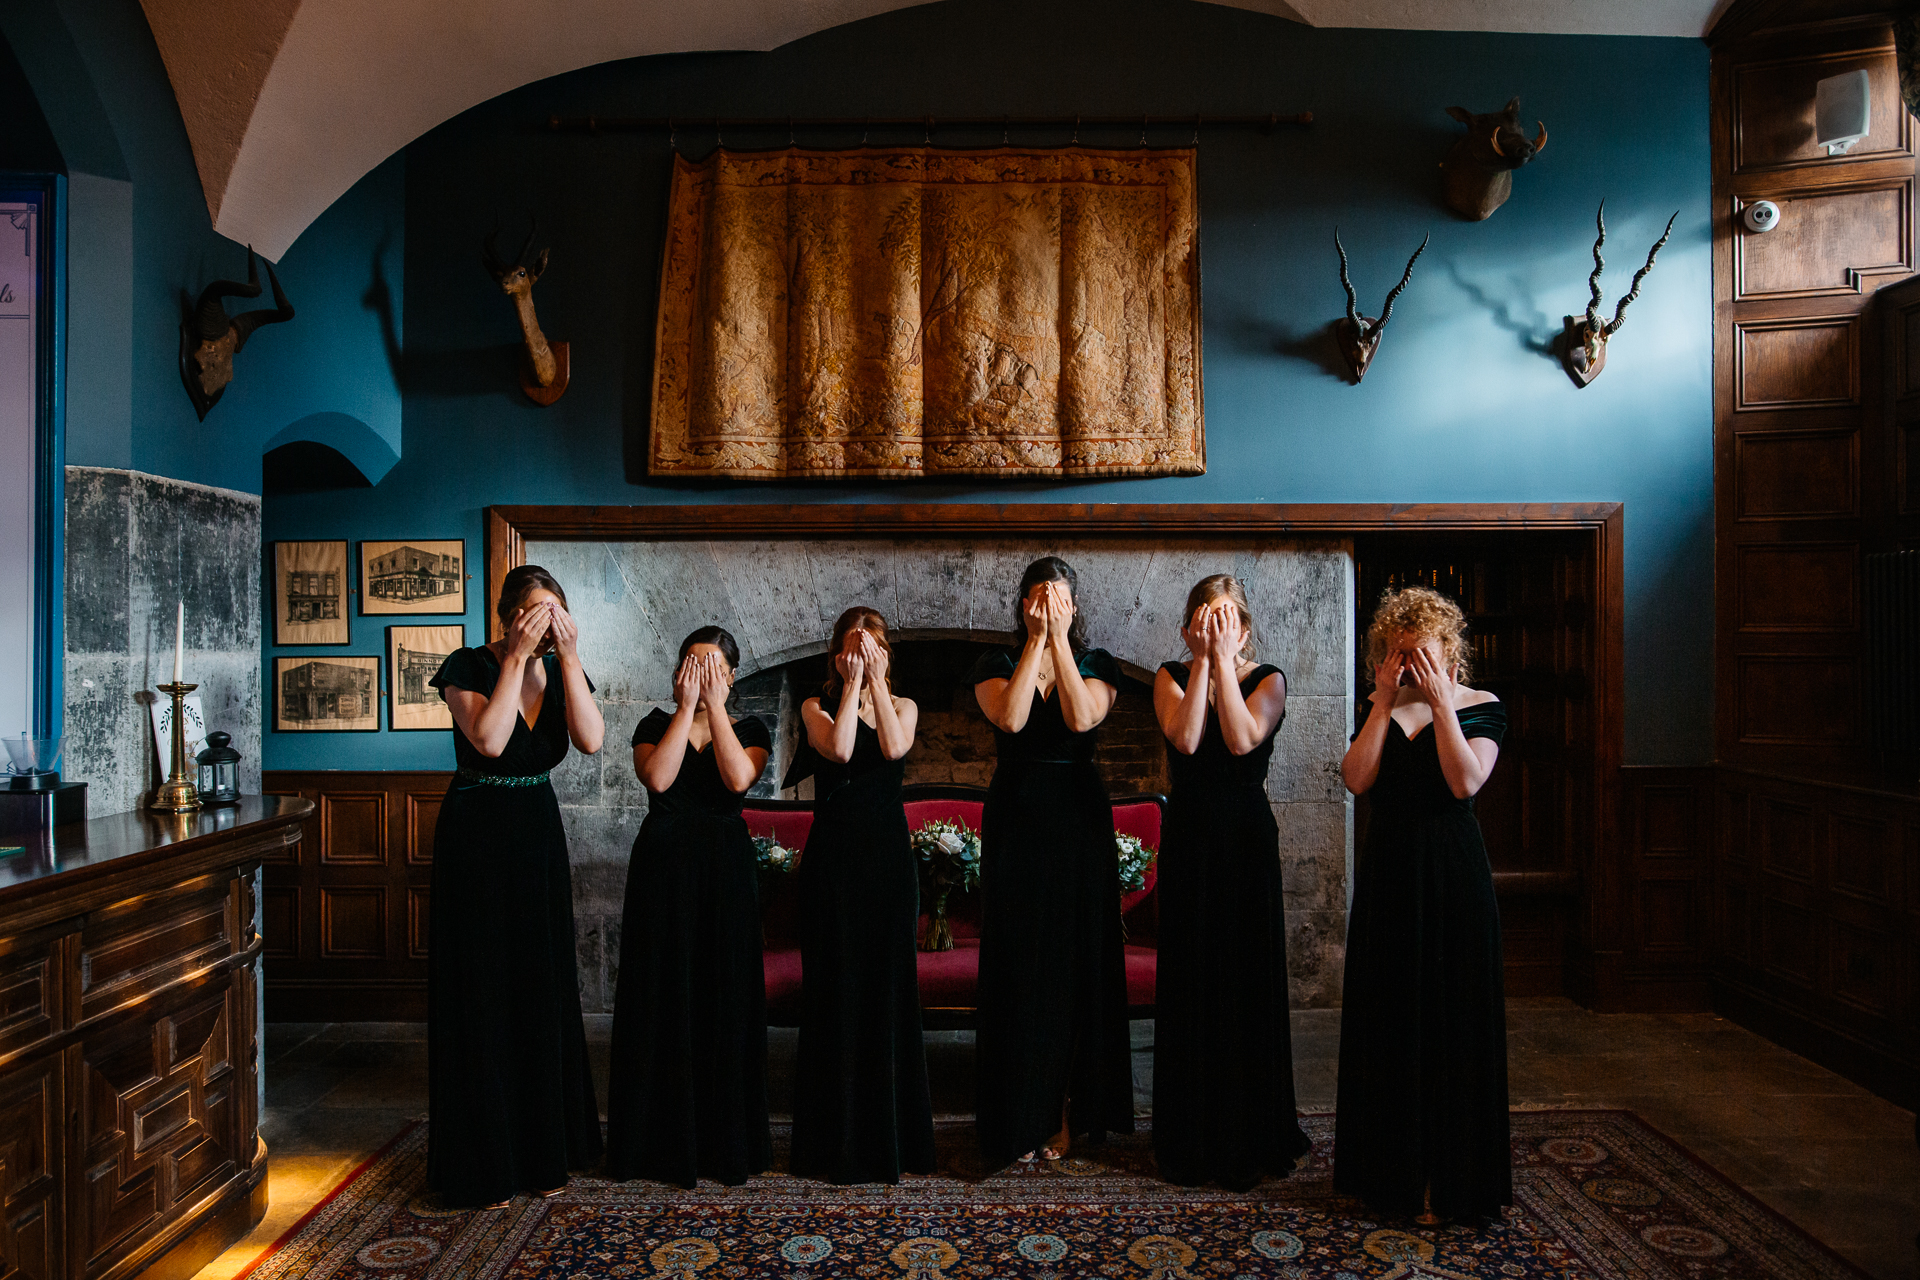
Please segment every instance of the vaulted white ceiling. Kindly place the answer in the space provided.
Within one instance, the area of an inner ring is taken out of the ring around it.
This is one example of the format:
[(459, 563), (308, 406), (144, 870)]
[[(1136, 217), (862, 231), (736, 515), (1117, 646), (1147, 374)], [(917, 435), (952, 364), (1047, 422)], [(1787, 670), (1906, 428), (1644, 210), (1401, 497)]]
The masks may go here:
[[(316, 217), (373, 167), (440, 122), (523, 84), (598, 63), (644, 55), (705, 50), (766, 50), (820, 30), (926, 0), (286, 0), (141, 0), (182, 110), (216, 230), (277, 260)], [(1700, 37), (1729, 0), (1215, 0), (1315, 26)]]

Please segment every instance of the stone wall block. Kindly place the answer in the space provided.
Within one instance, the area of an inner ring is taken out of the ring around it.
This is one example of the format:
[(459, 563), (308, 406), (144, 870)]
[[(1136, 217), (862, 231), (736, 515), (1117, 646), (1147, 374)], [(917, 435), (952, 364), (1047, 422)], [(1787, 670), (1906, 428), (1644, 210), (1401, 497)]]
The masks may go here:
[(919, 542), (907, 541), (893, 543), (897, 616), (892, 620), (896, 629), (962, 632), (977, 626), (975, 588), (977, 548), (950, 541)]
[(1289, 695), (1285, 720), (1276, 734), (1268, 776), (1268, 796), (1275, 801), (1320, 800), (1344, 802), (1347, 794), (1340, 778), (1339, 767), (1348, 745), (1348, 713), (1344, 697)]
[(589, 756), (570, 748), (560, 763), (552, 770), (550, 780), (558, 801), (563, 807), (596, 806), (600, 804), (601, 789), (599, 756)]
[(1279, 664), (1287, 673), (1290, 694), (1345, 695), (1351, 679), (1353, 596), (1350, 542), (1301, 546), (1269, 545), (1237, 557), (1234, 571), (1246, 586), (1256, 621), (1256, 642), (1260, 660)]
[(1346, 912), (1345, 864), (1327, 854), (1344, 846), (1347, 810), (1343, 804), (1320, 801), (1308, 801), (1274, 805), (1287, 909)]
[(129, 594), (132, 509), (127, 493), (134, 479), (128, 472), (86, 467), (66, 468), (65, 548), (65, 647), (68, 654), (126, 655), (131, 651)]
[(1288, 936), (1289, 998), (1292, 1008), (1332, 1008), (1341, 1005), (1344, 968), (1345, 912), (1287, 910), (1284, 917)]
[(742, 674), (758, 672), (807, 653), (820, 652), (827, 636), (819, 618), (826, 606), (819, 598), (805, 543), (793, 539), (762, 542), (716, 543), (709, 550), (722, 569), (719, 584), (739, 625), (730, 628), (742, 650)]
[[(659, 542), (608, 544), (627, 584), (626, 601), (651, 632), (650, 638), (636, 626), (625, 632), (633, 638), (615, 653), (608, 684), (610, 696), (628, 700), (670, 701), (679, 645), (686, 636), (700, 626), (720, 625), (739, 637), (744, 624), (722, 586), (724, 577), (712, 543), (663, 541)], [(530, 557), (536, 547), (550, 544), (529, 544)]]
[(847, 608), (862, 604), (878, 609), (893, 628), (900, 626), (898, 593), (892, 544), (882, 542), (852, 540), (800, 545), (805, 549), (812, 575), (807, 585), (817, 609), (818, 635), (823, 646), (837, 617)]
[(1156, 672), (1163, 661), (1188, 661), (1189, 655), (1180, 634), (1186, 597), (1194, 584), (1210, 574), (1224, 571), (1219, 550), (1188, 542), (1164, 544), (1150, 551), (1147, 569), (1124, 623), (1124, 632), (1116, 638), (1115, 652), (1150, 672)]

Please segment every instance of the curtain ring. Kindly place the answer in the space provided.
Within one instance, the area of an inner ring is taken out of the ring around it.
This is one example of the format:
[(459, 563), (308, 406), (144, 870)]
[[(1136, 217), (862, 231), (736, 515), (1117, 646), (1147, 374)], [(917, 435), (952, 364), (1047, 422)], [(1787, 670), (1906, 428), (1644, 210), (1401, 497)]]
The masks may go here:
[(1003, 129), (1002, 146), (1005, 147), (1009, 145), (1009, 140), (1010, 116), (1003, 114)]
[(1075, 118), (1073, 132), (1070, 141), (1070, 145), (1078, 145), (1078, 132), (1081, 117), (1077, 114)]
[(864, 147), (868, 145), (868, 141), (870, 124), (870, 118), (863, 117), (863, 131), (861, 141), (861, 145)]
[(673, 117), (669, 116), (668, 120), (669, 126), (669, 146), (670, 154), (677, 154), (677, 129), (675, 121)]
[(1202, 117), (1197, 111), (1195, 119), (1193, 135), (1191, 145), (1197, 148), (1198, 142), (1198, 135), (1200, 130)]
[(795, 144), (794, 126), (793, 117), (789, 116), (789, 149), (793, 148)]
[(931, 132), (934, 122), (934, 118), (930, 115), (924, 117), (923, 126), (923, 145), (930, 146)]
[(721, 121), (719, 117), (714, 117), (714, 126), (716, 133), (716, 147), (720, 149), (724, 149), (724, 141), (721, 129)]
[(1148, 116), (1143, 114), (1142, 127), (1138, 145), (1142, 148), (1146, 148), (1147, 142)]

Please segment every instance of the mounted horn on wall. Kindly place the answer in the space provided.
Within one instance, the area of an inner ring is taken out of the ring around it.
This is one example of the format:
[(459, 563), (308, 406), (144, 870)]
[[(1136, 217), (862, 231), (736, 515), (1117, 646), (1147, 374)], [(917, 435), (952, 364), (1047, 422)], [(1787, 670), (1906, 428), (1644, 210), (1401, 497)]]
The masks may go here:
[(1561, 340), (1561, 356), (1564, 367), (1577, 386), (1584, 387), (1591, 383), (1605, 367), (1608, 340), (1623, 326), (1626, 308), (1638, 298), (1642, 282), (1652, 269), (1658, 252), (1668, 241), (1678, 211), (1671, 217), (1663, 233), (1650, 249), (1645, 265), (1633, 276), (1629, 291), (1618, 302), (1613, 320), (1605, 323), (1599, 318), (1602, 299), (1599, 282), (1605, 265), (1601, 253), (1605, 242), (1604, 199), (1597, 214), (1598, 235), (1593, 248), (1594, 268), (1589, 278), (1591, 297), (1584, 319), (1566, 315)]
[(514, 303), (526, 348), (519, 373), (522, 390), (530, 399), (544, 407), (553, 404), (566, 390), (570, 376), (569, 343), (562, 342), (549, 343), (539, 325), (531, 295), (533, 287), (548, 266), (550, 250), (543, 248), (530, 264), (526, 258), (537, 230), (537, 219), (513, 261), (502, 260), (498, 250), (498, 230), (489, 233), (484, 241), (482, 255), (484, 267)]
[(1357, 297), (1349, 276), (1347, 257), (1336, 227), (1336, 247), (1339, 257), (1341, 282), (1347, 296), (1347, 317), (1335, 324), (1335, 335), (1341, 354), (1352, 371), (1354, 384), (1360, 383), (1377, 351), (1396, 299), (1409, 283), (1414, 264), (1427, 246), (1430, 233), (1409, 259), (1401, 280), (1388, 294), (1378, 320), (1360, 315), (1357, 308)]
[(1467, 133), (1457, 139), (1442, 161), (1445, 203), (1452, 211), (1469, 220), (1485, 220), (1511, 196), (1512, 171), (1524, 165), (1544, 150), (1549, 136), (1543, 122), (1537, 121), (1537, 137), (1529, 141), (1519, 127), (1519, 99), (1516, 95), (1501, 111), (1475, 115), (1458, 106), (1447, 108), (1450, 116), (1467, 127)]
[(181, 328), (180, 368), (185, 388), (202, 422), (234, 378), (234, 359), (256, 329), (264, 325), (289, 321), (296, 315), (279, 284), (271, 263), (266, 266), (276, 308), (258, 309), (229, 317), (222, 300), (229, 296), (250, 298), (260, 296), (257, 259), (249, 246), (247, 282), (217, 280), (206, 286), (184, 317)]

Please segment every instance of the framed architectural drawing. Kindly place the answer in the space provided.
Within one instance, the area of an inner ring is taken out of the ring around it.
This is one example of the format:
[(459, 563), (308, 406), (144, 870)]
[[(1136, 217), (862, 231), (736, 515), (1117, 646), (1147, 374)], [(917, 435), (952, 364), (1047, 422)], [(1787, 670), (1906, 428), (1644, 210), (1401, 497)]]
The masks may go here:
[(716, 152), (697, 162), (676, 156), (659, 298), (648, 463), (649, 475), (775, 479), (801, 477), (1028, 477), (1194, 475), (1205, 471), (1195, 151), (1188, 149), (1002, 148), (978, 151), (922, 147)]
[(341, 656), (274, 658), (274, 730), (297, 732), (374, 732), (378, 730), (378, 680), (380, 659), (376, 656)]
[(463, 624), (432, 626), (388, 626), (387, 631), (387, 668), (390, 673), (388, 723), (389, 730), (446, 730), (453, 727), (451, 714), (439, 691), (428, 684), (448, 656), (465, 645)]
[(349, 643), (347, 542), (343, 540), (318, 541), (278, 541), (273, 543), (272, 596), (274, 645), (344, 645)]
[(366, 541), (360, 543), (359, 587), (361, 615), (407, 615), (462, 614), (466, 613), (464, 540)]

